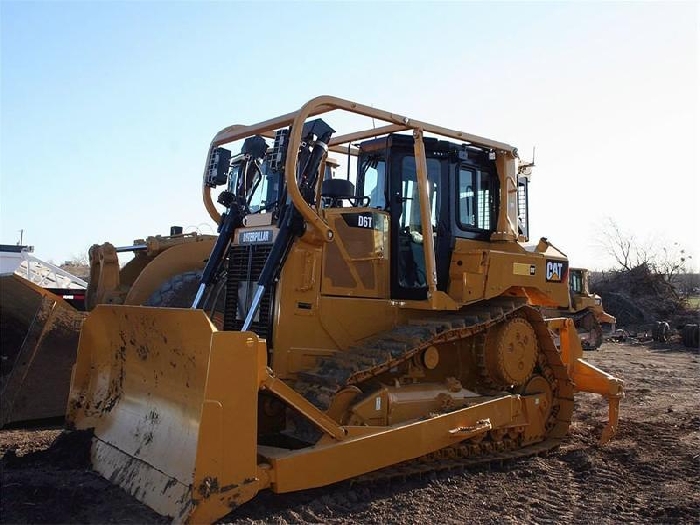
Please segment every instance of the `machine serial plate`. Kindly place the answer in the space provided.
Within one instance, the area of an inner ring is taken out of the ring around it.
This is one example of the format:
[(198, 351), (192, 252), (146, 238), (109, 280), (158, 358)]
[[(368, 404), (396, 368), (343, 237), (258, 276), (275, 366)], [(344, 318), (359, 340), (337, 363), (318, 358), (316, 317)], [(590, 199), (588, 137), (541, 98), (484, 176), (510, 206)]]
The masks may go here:
[(536, 272), (536, 266), (533, 264), (513, 262), (513, 274), (515, 275), (534, 276)]

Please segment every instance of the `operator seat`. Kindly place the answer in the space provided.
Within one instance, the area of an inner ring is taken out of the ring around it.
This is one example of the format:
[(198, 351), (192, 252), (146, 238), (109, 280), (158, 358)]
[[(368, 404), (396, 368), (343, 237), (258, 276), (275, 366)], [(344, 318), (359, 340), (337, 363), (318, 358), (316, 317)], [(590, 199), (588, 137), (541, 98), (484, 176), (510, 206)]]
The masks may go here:
[(330, 208), (344, 207), (343, 201), (348, 200), (351, 206), (367, 206), (369, 203), (369, 197), (357, 196), (355, 193), (355, 187), (353, 183), (346, 179), (334, 178), (322, 180), (321, 195), (323, 207)]

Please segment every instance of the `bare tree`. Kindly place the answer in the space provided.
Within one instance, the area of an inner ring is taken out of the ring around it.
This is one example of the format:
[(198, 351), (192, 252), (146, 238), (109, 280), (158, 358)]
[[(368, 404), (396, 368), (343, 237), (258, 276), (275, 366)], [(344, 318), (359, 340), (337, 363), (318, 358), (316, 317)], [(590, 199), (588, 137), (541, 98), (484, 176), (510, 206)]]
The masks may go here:
[(601, 244), (606, 253), (611, 256), (620, 267), (625, 270), (629, 270), (640, 263), (637, 260), (633, 261), (632, 258), (638, 259), (637, 243), (633, 235), (622, 231), (616, 222), (612, 218), (607, 217), (601, 231)]
[(679, 243), (675, 242), (670, 246), (663, 246), (652, 261), (654, 270), (658, 273), (664, 275), (668, 283), (675, 283), (679, 276), (687, 272), (687, 266), (692, 257), (686, 253)]
[(633, 234), (623, 231), (612, 218), (607, 217), (601, 232), (601, 244), (606, 253), (612, 257), (620, 268), (627, 271), (642, 265), (646, 265), (652, 273), (662, 275), (667, 282), (672, 283), (677, 280), (679, 275), (686, 273), (688, 264), (692, 258), (678, 242), (674, 242), (670, 245), (661, 244), (657, 241), (650, 240), (640, 243)]

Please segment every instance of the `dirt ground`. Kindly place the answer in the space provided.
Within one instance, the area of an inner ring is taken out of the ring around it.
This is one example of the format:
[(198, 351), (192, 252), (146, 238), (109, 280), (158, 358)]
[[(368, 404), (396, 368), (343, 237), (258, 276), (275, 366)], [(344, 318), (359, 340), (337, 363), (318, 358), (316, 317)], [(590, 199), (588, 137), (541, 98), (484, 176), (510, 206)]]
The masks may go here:
[[(640, 522), (665, 523), (699, 523), (700, 515), (700, 354), (673, 343), (606, 343), (599, 350), (585, 355), (593, 364), (625, 380), (626, 396), (622, 403), (620, 429), (616, 439), (603, 447), (596, 442), (606, 417), (606, 405), (599, 396), (579, 393), (569, 437), (559, 449), (545, 456), (518, 460), (504, 465), (443, 472), (400, 481), (360, 484), (342, 483), (325, 488), (278, 496), (266, 491), (225, 518), (221, 523), (461, 523), (472, 521), (483, 523), (561, 522), (586, 523)], [(1, 523), (166, 523), (164, 519), (89, 470), (87, 455), (74, 452), (79, 448), (57, 428), (0, 431), (0, 451), (3, 455), (0, 518)]]

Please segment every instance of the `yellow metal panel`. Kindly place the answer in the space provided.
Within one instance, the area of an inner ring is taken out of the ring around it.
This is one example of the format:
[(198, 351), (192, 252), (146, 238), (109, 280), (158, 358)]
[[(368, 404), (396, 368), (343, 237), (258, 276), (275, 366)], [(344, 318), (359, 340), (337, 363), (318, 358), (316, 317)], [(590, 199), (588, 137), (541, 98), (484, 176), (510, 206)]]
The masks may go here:
[[(485, 298), (492, 298), (501, 295), (511, 287), (523, 287), (537, 290), (539, 294), (532, 294), (532, 298), (549, 306), (559, 306), (568, 307), (569, 301), (568, 283), (565, 279), (560, 282), (547, 281), (546, 265), (547, 260), (544, 256), (530, 252), (524, 252), (519, 254), (493, 250), (489, 254), (489, 262), (485, 290)], [(517, 263), (519, 268), (527, 266), (527, 273), (519, 273), (513, 272)]]
[[(293, 246), (282, 271), (275, 293), (275, 317), (272, 365), (277, 375), (282, 378), (294, 377), (296, 372), (312, 367), (315, 361), (314, 356), (325, 355), (338, 349), (345, 348), (363, 338), (393, 326), (400, 314), (390, 300), (327, 296), (321, 294), (321, 272), (324, 249), (334, 249), (325, 244), (323, 248), (308, 244), (301, 240)], [(372, 293), (388, 293), (388, 265), (382, 265), (376, 272), (377, 291)], [(375, 248), (381, 245), (377, 238), (378, 232), (366, 229), (365, 234), (369, 234)], [(277, 321), (287, 318), (293, 321), (282, 323)]]
[(69, 401), (68, 422), (79, 429), (94, 428), (93, 468), (163, 515), (174, 517), (178, 521), (210, 522), (227, 513), (233, 507), (253, 497), (258, 490), (257, 471), (257, 400), (260, 380), (266, 367), (265, 343), (249, 332), (217, 332), (203, 311), (122, 306), (98, 306), (88, 318), (81, 336)]
[(267, 447), (259, 447), (260, 454), (269, 459), (275, 472), (272, 489), (276, 492), (285, 492), (321, 486), (346, 479), (394, 464), (421, 456), (460, 441), (459, 434), (452, 431), (476, 425), (478, 421), (488, 418), (494, 428), (506, 426), (516, 421), (525, 423), (520, 396), (505, 396), (498, 399), (428, 419), (400, 426), (379, 429), (376, 433), (348, 439), (334, 444), (320, 445), (313, 448), (290, 452), (285, 452)]
[(496, 151), (496, 164), (501, 191), (502, 194), (499, 208), (497, 224), (497, 230), (491, 235), (491, 239), (495, 241), (517, 241), (518, 237), (517, 218), (517, 181), (518, 161), (513, 153), (513, 151)]
[[(211, 335), (215, 330), (202, 310), (164, 309), (129, 306), (98, 306), (86, 319), (81, 335), (69, 399), (67, 420), (78, 429), (94, 428), (93, 468), (160, 513), (171, 516), (180, 515), (184, 487), (192, 485), (200, 420), (209, 360)], [(121, 454), (127, 455), (128, 461), (114, 459)]]
[(258, 395), (259, 385), (265, 373), (266, 345), (251, 332), (214, 332), (212, 339), (204, 403), (199, 431), (193, 489), (193, 508), (188, 520), (194, 523), (208, 523), (214, 521), (254, 496), (261, 487), (257, 475), (257, 433)]
[(559, 261), (567, 261), (560, 252), (549, 254), (527, 251), (519, 244), (515, 242), (488, 243), (457, 238), (451, 261), (449, 293), (454, 300), (464, 303), (469, 303), (483, 299), (488, 299), (509, 293), (514, 289), (522, 289), (520, 294), (525, 293), (533, 304), (551, 306), (569, 306), (568, 284), (565, 279), (560, 282), (548, 281), (546, 268), (547, 258)]
[(185, 272), (204, 268), (213, 248), (216, 238), (210, 238), (197, 242), (191, 242), (174, 246), (161, 253), (146, 266), (134, 283), (125, 299), (124, 303), (128, 305), (141, 305), (167, 280), (174, 276)]
[(617, 431), (619, 412), (619, 402), (624, 396), (624, 382), (620, 379), (613, 376), (601, 370), (582, 359), (583, 352), (581, 342), (575, 329), (573, 320), (568, 318), (556, 318), (547, 320), (548, 328), (559, 332), (561, 356), (568, 373), (577, 391), (598, 393), (607, 398), (609, 407), (608, 423), (604, 429), (601, 438), (601, 443), (608, 442)]
[(329, 295), (379, 298), (389, 298), (389, 220), (388, 213), (371, 209), (371, 222), (364, 222), (361, 228), (354, 221), (368, 217), (369, 210), (365, 208), (333, 208), (324, 210), (328, 223), (335, 233), (334, 242), (326, 244), (323, 248), (323, 275), (322, 294)]
[(369, 336), (392, 327), (401, 319), (401, 311), (394, 306), (391, 301), (332, 297), (320, 297), (320, 321), (323, 328), (333, 339), (340, 348), (346, 348)]
[(120, 286), (122, 270), (130, 277), (141, 271), (147, 262), (147, 257), (136, 257), (126, 265), (124, 269), (120, 270), (117, 251), (111, 243), (105, 243), (101, 245), (92, 245), (88, 251), (90, 264), (90, 276), (86, 296), (86, 308), (91, 311), (96, 305), (111, 302), (115, 304), (122, 304), (126, 292), (125, 286)]
[(428, 298), (437, 291), (437, 278), (435, 262), (434, 235), (428, 190), (429, 185), (427, 165), (424, 142), (423, 141), (423, 131), (420, 129), (414, 129), (413, 135), (414, 139), (414, 153), (416, 165), (416, 173), (419, 197), (420, 211), (423, 241), (424, 245), (424, 252), (426, 276), (428, 289)]

